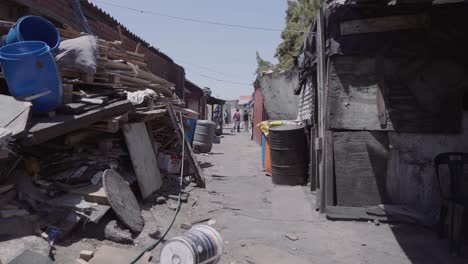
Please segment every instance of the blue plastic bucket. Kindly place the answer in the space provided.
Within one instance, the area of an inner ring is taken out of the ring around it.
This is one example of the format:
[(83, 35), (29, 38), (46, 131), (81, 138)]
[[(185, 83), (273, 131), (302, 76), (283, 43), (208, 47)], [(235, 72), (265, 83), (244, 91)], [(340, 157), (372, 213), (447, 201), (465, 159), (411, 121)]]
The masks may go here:
[(26, 41), (42, 41), (46, 43), (50, 48), (51, 52), (54, 53), (59, 46), (61, 41), (59, 32), (53, 24), (49, 21), (41, 17), (35, 16), (24, 16), (18, 20), (8, 33), (5, 40), (5, 44), (12, 44), (17, 42)]
[(30, 99), (33, 104), (32, 111), (38, 113), (44, 113), (54, 110), (62, 101), (62, 96), (61, 81), (57, 69), (54, 58), (50, 52), (50, 48), (45, 42), (37, 41), (27, 41), (6, 45), (0, 49), (0, 61), (10, 94), (16, 98), (22, 100), (26, 100)]
[(197, 121), (197, 119), (188, 118), (188, 122), (189, 128), (187, 137), (191, 145), (193, 144), (194, 137)]

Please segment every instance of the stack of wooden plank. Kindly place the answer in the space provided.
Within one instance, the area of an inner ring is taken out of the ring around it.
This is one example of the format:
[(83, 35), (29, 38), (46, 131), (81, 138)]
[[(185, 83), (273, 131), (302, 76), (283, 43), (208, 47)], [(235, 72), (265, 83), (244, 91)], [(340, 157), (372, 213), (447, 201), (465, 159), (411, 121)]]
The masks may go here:
[[(162, 96), (167, 97), (174, 97), (174, 84), (150, 72), (145, 61), (145, 55), (136, 51), (130, 51), (124, 48), (122, 41), (107, 41), (100, 38), (98, 42), (99, 47), (98, 49), (97, 68), (96, 73), (84, 73), (77, 70), (64, 68), (60, 70), (65, 83), (86, 84), (100, 86), (106, 86), (116, 88), (123, 88), (130, 91), (149, 89), (153, 90)], [(80, 33), (66, 26), (65, 29), (60, 29), (60, 33), (65, 39), (69, 39), (79, 37)]]

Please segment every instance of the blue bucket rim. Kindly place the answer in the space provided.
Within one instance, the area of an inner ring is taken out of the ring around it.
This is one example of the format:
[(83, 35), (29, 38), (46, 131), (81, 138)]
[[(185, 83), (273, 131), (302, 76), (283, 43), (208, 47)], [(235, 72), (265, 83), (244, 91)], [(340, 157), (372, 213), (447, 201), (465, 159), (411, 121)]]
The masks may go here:
[[(58, 48), (61, 42), (61, 39), (60, 34), (54, 24), (48, 20), (40, 16), (30, 15), (26, 15), (28, 16), (24, 16), (18, 19), (15, 24), (14, 27), (20, 27), (20, 25), (24, 20), (29, 19), (34, 19), (39, 20), (47, 24), (56, 32), (57, 38), (57, 42), (55, 46), (54, 47), (50, 47), (50, 50), (54, 50)], [(23, 42), (25, 41), (21, 33), (16, 36)]]
[[(33, 55), (40, 56), (50, 51), (50, 47), (45, 42), (41, 41), (21, 41), (23, 42), (18, 42), (6, 45), (0, 48), (0, 58), (3, 59), (17, 59), (25, 56), (29, 56)], [(26, 44), (38, 44), (42, 46), (42, 47), (30, 52), (18, 54), (5, 53), (4, 50), (16, 45), (17, 46), (23, 45)]]

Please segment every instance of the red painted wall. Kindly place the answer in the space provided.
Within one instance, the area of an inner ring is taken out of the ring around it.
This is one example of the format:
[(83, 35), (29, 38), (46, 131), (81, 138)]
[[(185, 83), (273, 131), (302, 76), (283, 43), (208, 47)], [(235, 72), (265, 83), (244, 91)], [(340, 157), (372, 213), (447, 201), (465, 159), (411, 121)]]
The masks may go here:
[(255, 142), (259, 145), (261, 145), (261, 142), (262, 134), (258, 127), (257, 128), (257, 124), (268, 119), (268, 118), (265, 111), (264, 112), (263, 98), (260, 87), (255, 87), (254, 98), (253, 124), (254, 128), (253, 129), (253, 138)]

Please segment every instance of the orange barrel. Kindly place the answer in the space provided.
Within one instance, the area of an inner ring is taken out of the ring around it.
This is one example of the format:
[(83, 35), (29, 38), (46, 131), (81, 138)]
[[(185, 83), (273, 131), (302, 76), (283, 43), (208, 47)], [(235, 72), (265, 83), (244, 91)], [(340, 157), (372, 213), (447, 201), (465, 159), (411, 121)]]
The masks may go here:
[(272, 172), (271, 161), (270, 146), (270, 142), (269, 137), (267, 137), (265, 143), (266, 144), (265, 149), (265, 174), (269, 176), (271, 176)]

